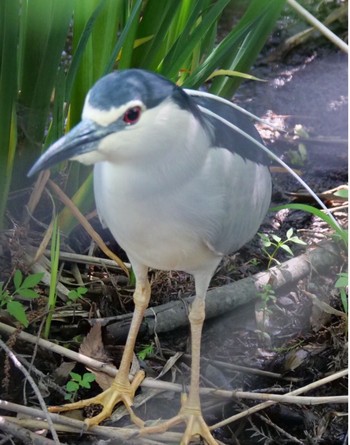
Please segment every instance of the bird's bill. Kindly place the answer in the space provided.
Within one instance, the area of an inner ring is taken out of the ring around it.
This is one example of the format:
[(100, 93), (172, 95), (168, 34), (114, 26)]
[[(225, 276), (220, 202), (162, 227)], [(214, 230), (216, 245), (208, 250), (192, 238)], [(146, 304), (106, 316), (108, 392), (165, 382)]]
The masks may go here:
[(42, 170), (47, 169), (61, 161), (67, 160), (92, 151), (96, 150), (101, 139), (110, 134), (110, 130), (106, 127), (101, 126), (90, 120), (83, 120), (68, 133), (57, 141), (45, 151), (32, 167), (28, 173), (28, 177), (30, 177)]

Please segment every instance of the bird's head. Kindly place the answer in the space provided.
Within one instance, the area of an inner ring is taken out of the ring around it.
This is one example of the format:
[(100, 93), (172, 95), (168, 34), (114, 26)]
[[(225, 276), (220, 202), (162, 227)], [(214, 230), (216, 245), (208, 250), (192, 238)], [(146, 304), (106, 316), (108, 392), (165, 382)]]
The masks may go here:
[(200, 121), (200, 112), (184, 91), (171, 82), (161, 76), (144, 70), (132, 69), (123, 71), (116, 71), (100, 79), (92, 88), (87, 95), (83, 109), (81, 122), (51, 146), (37, 161), (27, 175), (31, 176), (41, 170), (46, 169), (63, 160), (74, 159), (86, 164), (92, 164), (102, 161), (120, 162), (124, 160), (133, 160), (160, 154), (156, 151), (169, 149), (169, 141), (178, 138), (179, 132), (190, 118)]

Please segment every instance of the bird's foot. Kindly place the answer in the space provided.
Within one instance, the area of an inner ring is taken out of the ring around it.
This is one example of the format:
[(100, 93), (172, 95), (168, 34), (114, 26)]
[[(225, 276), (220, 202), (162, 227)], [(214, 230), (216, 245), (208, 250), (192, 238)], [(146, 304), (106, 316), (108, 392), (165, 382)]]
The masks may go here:
[(94, 397), (76, 402), (60, 406), (53, 406), (49, 407), (49, 411), (55, 413), (74, 410), (84, 408), (91, 405), (102, 405), (102, 411), (97, 415), (90, 418), (86, 418), (84, 422), (88, 427), (97, 425), (104, 420), (111, 416), (114, 406), (120, 402), (124, 404), (129, 413), (131, 421), (139, 427), (143, 427), (144, 423), (138, 416), (136, 416), (131, 407), (132, 406), (135, 393), (144, 378), (144, 371), (139, 371), (135, 376), (132, 382), (127, 384), (119, 382), (118, 378), (112, 383), (111, 387)]
[(156, 425), (142, 428), (140, 432), (141, 435), (164, 433), (170, 428), (181, 423), (186, 423), (186, 428), (181, 441), (179, 445), (186, 445), (190, 444), (191, 440), (199, 436), (204, 440), (207, 445), (217, 445), (217, 442), (212, 435), (208, 426), (203, 418), (200, 407), (190, 407), (185, 400), (179, 412), (175, 417)]

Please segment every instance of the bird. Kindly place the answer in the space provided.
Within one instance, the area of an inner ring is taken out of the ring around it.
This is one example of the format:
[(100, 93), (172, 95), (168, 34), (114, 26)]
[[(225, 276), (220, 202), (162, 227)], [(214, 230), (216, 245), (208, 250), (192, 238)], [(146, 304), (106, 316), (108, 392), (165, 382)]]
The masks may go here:
[[(201, 334), (205, 317), (205, 298), (210, 281), (223, 257), (237, 251), (256, 234), (269, 208), (271, 196), (271, 180), (268, 157), (254, 143), (225, 124), (224, 119), (240, 129), (255, 140), (261, 142), (260, 136), (250, 118), (218, 99), (216, 95), (196, 96), (157, 73), (135, 68), (115, 71), (99, 79), (87, 94), (83, 108), (81, 122), (46, 150), (29, 171), (30, 176), (63, 160), (75, 160), (93, 167), (95, 203), (100, 219), (127, 254), (136, 278), (133, 316), (123, 355), (118, 372), (110, 388), (93, 398), (51, 409), (56, 412), (81, 408), (90, 404), (102, 404), (102, 413), (85, 420), (88, 426), (96, 425), (110, 416), (116, 404), (122, 401), (141, 434), (162, 432), (180, 423), (185, 423), (181, 444), (186, 445), (199, 436), (209, 445), (217, 444), (202, 414), (199, 394)], [(194, 277), (195, 295), (189, 314), (191, 337), (191, 377), (188, 395), (183, 397), (179, 413), (159, 425), (145, 427), (143, 422), (132, 409), (135, 393), (145, 375), (141, 370), (130, 383), (128, 377), (138, 331), (151, 296), (151, 289), (148, 277), (148, 269), (186, 271)]]

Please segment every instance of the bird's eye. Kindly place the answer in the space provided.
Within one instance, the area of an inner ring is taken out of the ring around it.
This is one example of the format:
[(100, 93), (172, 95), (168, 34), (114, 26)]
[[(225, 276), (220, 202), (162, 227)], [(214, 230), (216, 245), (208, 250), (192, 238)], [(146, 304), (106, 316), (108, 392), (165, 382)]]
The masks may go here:
[(123, 120), (126, 124), (131, 125), (136, 123), (139, 119), (141, 115), (141, 107), (137, 106), (136, 106), (127, 110), (124, 115)]

